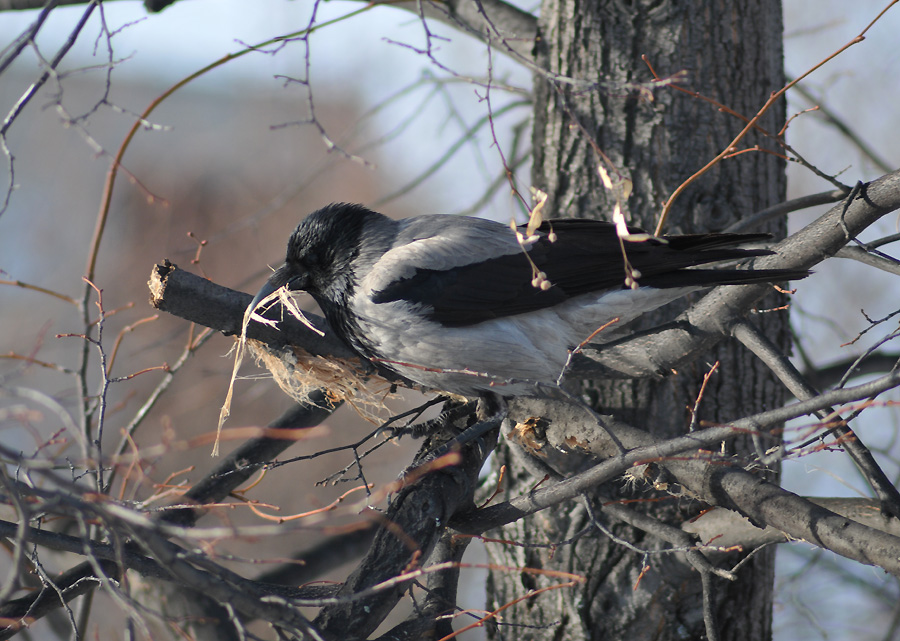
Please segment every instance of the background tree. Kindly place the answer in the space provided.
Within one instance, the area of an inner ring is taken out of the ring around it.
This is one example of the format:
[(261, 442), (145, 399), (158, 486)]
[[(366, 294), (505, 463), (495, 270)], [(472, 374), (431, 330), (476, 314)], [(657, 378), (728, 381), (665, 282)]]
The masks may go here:
[[(244, 639), (244, 636), (444, 638), (470, 569), (460, 562), (471, 534), (500, 539), (486, 545), (492, 560), (485, 625), (491, 638), (761, 638), (771, 637), (773, 547), (786, 534), (898, 576), (900, 498), (891, 482), (843, 419), (854, 419), (866, 404), (831, 413), (831, 405), (868, 398), (876, 405), (899, 383), (896, 371), (856, 389), (845, 381), (853, 367), (891, 371), (897, 358), (884, 346), (896, 333), (873, 321), (878, 351), (864, 350), (834, 391), (820, 396), (783, 357), (790, 351), (784, 295), (766, 295), (766, 287), (716, 291), (680, 315), (675, 324), (602, 352), (588, 350), (574, 364), (569, 379), (602, 379), (582, 390), (603, 415), (601, 429), (584, 412), (567, 403), (525, 400), (514, 403), (491, 475), (483, 482), (479, 506), (498, 488), (491, 507), (473, 509), (477, 478), (489, 443), (475, 443), (458, 459), (406, 472), (406, 484), (385, 484), (405, 466), (388, 455), (379, 477), (377, 457), (386, 450), (361, 437), (358, 442), (342, 424), (340, 444), (353, 443), (320, 466), (317, 443), (290, 467), (290, 490), (301, 486), (295, 474), (317, 465), (312, 478), (375, 481), (365, 504), (377, 507), (363, 528), (357, 515), (362, 505), (308, 513), (300, 520), (260, 526), (264, 505), (241, 517), (219, 504), (295, 440), (321, 435), (311, 428), (329, 417), (334, 401), (321, 390), (301, 390), (300, 402), (271, 424), (277, 432), (226, 431), (226, 438), (252, 440), (213, 466), (203, 462), (209, 439), (189, 438), (187, 423), (210, 430), (210, 407), (219, 404), (225, 386), (221, 360), (202, 355), (209, 333), (184, 335), (184, 320), (161, 318), (166, 329), (139, 339), (147, 321), (116, 309), (142, 287), (144, 267), (158, 257), (171, 229), (208, 230), (196, 246), (199, 269), (217, 281), (243, 283), (252, 267), (279, 258), (287, 229), (297, 221), (290, 197), (303, 193), (303, 204), (409, 193), (420, 179), (395, 191), (374, 183), (365, 144), (348, 144), (331, 133), (343, 121), (361, 118), (340, 102), (323, 98), (309, 74), (315, 71), (313, 32), (332, 33), (315, 3), (306, 28), (224, 58), (216, 66), (236, 65), (236, 58), (304, 52), (301, 74), (293, 71), (283, 77), (306, 110), (305, 130), (346, 171), (331, 182), (311, 171), (300, 192), (293, 174), (314, 152), (280, 164), (241, 161), (273, 155), (283, 126), (258, 149), (259, 132), (240, 140), (229, 125), (191, 148), (227, 143), (211, 160), (197, 160), (162, 180), (158, 165), (124, 155), (133, 132), (107, 132), (98, 125), (120, 112), (118, 82), (73, 101), (76, 75), (63, 69), (69, 43), (46, 55), (42, 26), (58, 3), (49, 3), (2, 55), (0, 73), (10, 75), (13, 63), (34, 51), (40, 71), (11, 95), (0, 136), (11, 174), (4, 202), (14, 207), (27, 130), (20, 115), (33, 107), (42, 85), (54, 115), (112, 164), (93, 238), (73, 234), (87, 225), (46, 226), (43, 244), (60, 250), (88, 247), (82, 297), (50, 292), (77, 308), (80, 321), (51, 331), (89, 338), (74, 352), (41, 345), (46, 331), (29, 336), (31, 349), (11, 348), (3, 394), (12, 399), (2, 418), (24, 433), (34, 424), (34, 443), (14, 441), (0, 451), (7, 466), (0, 480), (10, 511), (2, 533), (9, 538), (12, 562), (0, 598), (11, 636), (25, 620), (46, 617), (62, 636), (85, 633), (97, 587), (121, 609), (132, 634)], [(900, 203), (895, 173), (852, 191), (832, 177), (828, 193), (785, 204), (785, 158), (804, 164), (811, 173), (823, 174), (786, 145), (779, 3), (731, 3), (727, 8), (677, 6), (673, 3), (583, 5), (548, 2), (534, 14), (494, 1), (399, 5), (413, 15), (422, 43), (398, 47), (429, 61), (442, 76), (427, 83), (450, 102), (449, 84), (462, 79), (473, 82), (480, 116), (464, 128), (463, 143), (481, 136), (501, 153), (486, 197), (472, 198), (471, 190), (457, 190), (482, 207), (507, 182), (524, 194), (524, 124), (505, 122), (526, 101), (503, 74), (501, 58), (533, 73), (532, 183), (547, 193), (551, 215), (606, 217), (619, 206), (631, 222), (670, 233), (729, 228), (785, 234), (785, 213), (811, 204), (844, 201), (758, 262), (759, 267), (810, 267), (839, 251), (897, 278), (897, 262), (880, 250), (893, 236), (862, 244), (852, 239)], [(160, 310), (230, 334), (237, 334), (248, 298), (163, 263), (153, 270), (151, 300)], [(812, 449), (846, 448), (878, 500), (809, 502), (775, 485), (781, 458), (797, 458)], [(268, 363), (292, 378), (305, 352), (350, 358), (351, 368), (325, 382), (333, 390), (360, 375), (345, 348), (288, 323), (280, 332), (251, 325), (249, 337), (272, 347)], [(102, 74), (120, 70), (117, 38), (107, 11), (117, 3), (78, 8), (72, 42), (99, 16)], [(443, 49), (451, 45), (439, 26), (470, 34), (484, 42), (489, 55), (474, 76)], [(255, 425), (272, 404), (256, 397), (264, 382), (237, 396), (231, 425)], [(360, 565), (338, 587), (297, 586), (368, 550)], [(307, 565), (288, 564), (253, 578), (240, 561), (297, 554)], [(779, 450), (780, 426), (785, 419), (819, 412), (806, 430), (788, 433), (787, 447)], [(247, 498), (272, 503), (274, 481), (253, 486), (229, 504), (247, 507)], [(18, 301), (9, 323), (28, 327), (45, 313)], [(415, 605), (407, 617), (379, 626), (406, 593)], [(135, 181), (128, 198), (110, 199), (118, 171)], [(259, 538), (290, 534), (287, 545), (260, 553)], [(420, 457), (453, 433), (436, 425)], [(75, 395), (54, 393), (59, 374), (74, 378)], [(259, 260), (248, 258), (246, 238), (235, 231), (251, 227)], [(165, 112), (146, 110), (137, 125), (156, 127)], [(268, 124), (293, 120), (275, 108), (258, 118)], [(167, 354), (149, 349), (176, 336), (180, 348)], [(284, 211), (284, 230), (265, 226), (272, 211)], [(181, 105), (184, 114), (213, 113), (209, 104)], [(787, 390), (809, 404), (782, 410)], [(164, 428), (161, 437), (138, 429), (149, 420)], [(673, 319), (681, 309), (668, 309), (646, 326)], [(30, 295), (44, 291), (10, 277)], [(35, 367), (54, 372), (50, 378), (35, 377)], [(217, 184), (216, 173), (242, 178)], [(0, 9), (24, 8), (28, 3), (0, 4)], [(196, 116), (178, 134), (187, 138)]]
[[(688, 94), (633, 85), (647, 76), (648, 63), (665, 76), (679, 73), (679, 85), (723, 102), (740, 114), (754, 114), (776, 88), (783, 86), (780, 3), (733, 3), (724, 11), (700, 11), (690, 4), (639, 2), (614, 10), (602, 4), (546, 2), (542, 4), (536, 64), (546, 72), (536, 73), (533, 184), (549, 193), (549, 210), (579, 217), (607, 217), (616, 205), (617, 191), (603, 188), (598, 163), (617, 181), (629, 180), (634, 192), (625, 203), (628, 221), (652, 230), (674, 189), (723, 150), (746, 123), (738, 119), (723, 118)], [(651, 561), (649, 576), (619, 542), (602, 535), (587, 537), (556, 552), (491, 547), (502, 562), (570, 571), (592, 567), (588, 581), (578, 589), (564, 592), (557, 608), (519, 608), (511, 616), (515, 622), (542, 626), (533, 638), (607, 639), (703, 637), (701, 577), (686, 580)], [(732, 339), (661, 381), (647, 378), (593, 384), (595, 407), (663, 439), (685, 433), (692, 420), (690, 412), (709, 363), (719, 362), (712, 382), (715, 390), (700, 406), (698, 419), (718, 423), (783, 404), (786, 392), (766, 366)], [(739, 148), (764, 147), (777, 153), (747, 153), (720, 164), (689, 186), (673, 204), (664, 229), (681, 234), (728, 227), (749, 211), (759, 211), (786, 199), (785, 164), (777, 142), (754, 130)], [(713, 606), (726, 639), (766, 638), (770, 635), (774, 549), (757, 554), (734, 583), (723, 583), (716, 591)], [(594, 509), (553, 510), (509, 525), (502, 538), (536, 543), (568, 538), (597, 519), (636, 547), (657, 551), (668, 544), (605, 517), (599, 507), (605, 498), (618, 494), (618, 479), (590, 498)], [(786, 310), (753, 317), (760, 330), (785, 353), (791, 351)], [(669, 523), (691, 518), (699, 506), (688, 501), (663, 500), (647, 512)], [(517, 576), (499, 575), (492, 605), (497, 608), (521, 590)], [(778, 132), (786, 116), (782, 98), (758, 121), (767, 131)], [(754, 451), (749, 437), (730, 442), (728, 452), (745, 457)], [(787, 228), (783, 218), (759, 227), (782, 238)], [(540, 480), (520, 472), (511, 476), (524, 490)], [(558, 469), (564, 476), (574, 473), (582, 462), (574, 460)], [(770, 295), (760, 307), (779, 308), (786, 302)], [(581, 80), (583, 86), (555, 81), (557, 75)], [(669, 310), (651, 320), (655, 324), (673, 318)], [(604, 87), (586, 90), (594, 78)]]

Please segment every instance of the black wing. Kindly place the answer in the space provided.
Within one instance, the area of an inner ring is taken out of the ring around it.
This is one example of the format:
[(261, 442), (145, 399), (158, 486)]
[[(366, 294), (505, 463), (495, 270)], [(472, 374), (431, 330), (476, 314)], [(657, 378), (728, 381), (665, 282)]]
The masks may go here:
[[(545, 235), (531, 246), (527, 254), (539, 270), (543, 271), (552, 285), (547, 291), (532, 286), (532, 265), (523, 253), (511, 254), (446, 270), (418, 269), (413, 276), (394, 282), (373, 296), (374, 303), (384, 303), (401, 300), (426, 307), (429, 318), (447, 326), (465, 326), (496, 318), (531, 312), (558, 304), (576, 296), (624, 288), (626, 275), (619, 241), (613, 223), (578, 219), (562, 219), (545, 222), (538, 230), (544, 234), (554, 231), (558, 239), (551, 243)], [(695, 234), (624, 243), (628, 260), (641, 274), (638, 283), (642, 286), (665, 288), (779, 281), (800, 278), (808, 274), (806, 270), (690, 270), (686, 268), (718, 261), (739, 259), (771, 254), (768, 250), (739, 249), (733, 245), (767, 239), (767, 234)], [(631, 233), (643, 233), (640, 229), (632, 228)]]

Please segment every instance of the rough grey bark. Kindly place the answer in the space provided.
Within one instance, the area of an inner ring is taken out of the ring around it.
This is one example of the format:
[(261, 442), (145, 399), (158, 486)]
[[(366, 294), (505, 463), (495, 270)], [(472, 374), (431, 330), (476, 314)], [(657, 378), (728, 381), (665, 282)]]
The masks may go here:
[[(724, 149), (745, 123), (670, 88), (656, 88), (651, 95), (634, 86), (652, 78), (641, 56), (645, 55), (662, 77), (686, 71), (681, 83), (750, 117), (783, 82), (781, 6), (776, 0), (700, 4), (669, 1), (597, 2), (546, 0), (541, 7), (537, 62), (552, 74), (600, 84), (591, 88), (536, 76), (533, 184), (549, 193), (548, 211), (554, 216), (609, 217), (615, 200), (602, 184), (596, 168), (600, 159), (590, 140), (612, 161), (606, 168), (634, 181), (634, 192), (627, 204), (628, 221), (652, 230), (665, 200), (680, 183)], [(498, 629), (495, 638), (544, 639), (679, 639), (704, 637), (700, 576), (667, 577), (665, 559), (658, 556), (644, 558), (596, 531), (573, 544), (555, 550), (490, 546), (493, 562), (583, 573), (589, 579), (584, 586), (537, 599), (531, 606), (506, 610), (505, 622), (531, 627)], [(784, 391), (762, 364), (733, 342), (726, 342), (702, 361), (662, 380), (602, 381), (585, 390), (602, 410), (663, 438), (685, 433), (690, 419), (686, 407), (692, 406), (709, 363), (721, 363), (706, 392), (699, 414), (702, 420), (723, 421), (783, 403)], [(691, 233), (722, 229), (741, 217), (785, 199), (784, 162), (771, 154), (752, 152), (724, 161), (688, 189), (674, 205), (665, 232)], [(763, 551), (741, 569), (739, 582), (716, 584), (715, 607), (722, 639), (765, 639), (771, 636), (773, 554)], [(589, 524), (589, 510), (574, 505), (541, 513), (505, 527), (501, 538), (539, 544), (565, 540)], [(490, 610), (521, 595), (523, 589), (545, 585), (541, 578), (496, 573), (490, 581)], [(699, 504), (670, 498), (642, 509), (671, 524), (697, 513)], [(753, 319), (776, 344), (788, 351), (789, 336), (784, 312), (763, 314)], [(599, 517), (620, 537), (644, 549), (661, 549), (662, 543), (604, 516)], [(508, 491), (512, 495), (526, 491), (540, 479), (515, 466)], [(760, 122), (768, 131), (777, 132), (785, 118), (781, 102)], [(744, 143), (777, 149), (776, 143), (754, 134)], [(780, 219), (763, 230), (782, 236), (785, 222)], [(649, 322), (656, 323), (675, 315), (671, 309)], [(634, 590), (644, 563), (651, 568)], [(622, 497), (621, 482), (608, 492)], [(781, 305), (773, 296), (762, 307)], [(750, 444), (736, 441), (737, 452)]]

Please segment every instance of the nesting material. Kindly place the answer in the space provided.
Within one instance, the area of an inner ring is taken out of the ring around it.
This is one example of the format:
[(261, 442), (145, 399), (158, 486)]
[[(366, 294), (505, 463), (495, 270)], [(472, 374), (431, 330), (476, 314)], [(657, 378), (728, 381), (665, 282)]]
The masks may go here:
[(298, 402), (308, 402), (308, 393), (315, 388), (325, 388), (332, 403), (347, 402), (366, 420), (378, 423), (378, 413), (386, 408), (384, 401), (391, 395), (391, 385), (383, 378), (363, 372), (359, 365), (344, 359), (315, 356), (299, 348), (273, 349), (263, 342), (247, 338), (246, 329), (251, 320), (277, 326), (276, 322), (256, 314), (256, 309), (263, 308), (277, 298), (289, 313), (319, 335), (324, 334), (308, 321), (285, 288), (281, 288), (260, 301), (253, 310), (249, 306), (243, 315), (241, 332), (234, 349), (235, 358), (233, 369), (225, 401), (221, 408), (212, 456), (218, 456), (220, 439), (222, 427), (230, 414), (234, 386), (244, 355), (244, 351), (247, 347), (258, 362), (267, 368), (283, 391)]
[(274, 349), (262, 342), (248, 338), (245, 344), (258, 363), (267, 369), (281, 389), (289, 396), (298, 402), (307, 401), (307, 395), (314, 388), (324, 388), (332, 402), (345, 402), (352, 406), (361, 417), (373, 422), (380, 422), (380, 413), (386, 410), (385, 400), (395, 395), (391, 393), (391, 384), (379, 376), (364, 372), (357, 363), (344, 359), (315, 356), (299, 348)]

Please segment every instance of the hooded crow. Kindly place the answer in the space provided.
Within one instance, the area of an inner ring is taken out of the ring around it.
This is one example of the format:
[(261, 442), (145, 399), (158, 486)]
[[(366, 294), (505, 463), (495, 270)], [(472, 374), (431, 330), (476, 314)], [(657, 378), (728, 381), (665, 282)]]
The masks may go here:
[[(805, 270), (694, 269), (699, 265), (771, 254), (768, 250), (735, 248), (739, 244), (767, 239), (767, 234), (706, 234), (651, 237), (632, 227), (631, 234), (644, 234), (641, 241), (620, 240), (613, 223), (578, 219), (547, 220), (528, 238), (497, 222), (452, 215), (426, 215), (397, 221), (355, 204), (332, 204), (311, 214), (291, 233), (285, 260), (254, 298), (250, 309), (281, 287), (308, 292), (317, 302), (335, 333), (360, 356), (427, 388), (468, 397), (534, 395), (543, 387), (556, 387), (572, 350), (611, 320), (616, 331), (602, 330), (594, 340), (601, 343), (621, 336), (621, 326), (692, 291), (712, 286), (784, 281), (809, 275)], [(631, 271), (626, 271), (622, 242)], [(629, 273), (637, 282), (626, 287)]]

